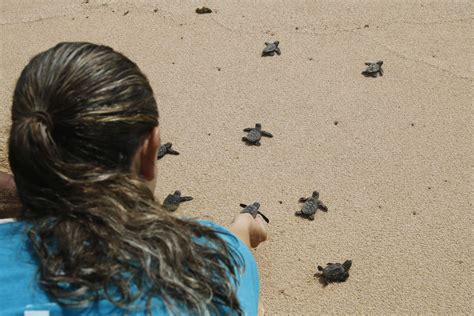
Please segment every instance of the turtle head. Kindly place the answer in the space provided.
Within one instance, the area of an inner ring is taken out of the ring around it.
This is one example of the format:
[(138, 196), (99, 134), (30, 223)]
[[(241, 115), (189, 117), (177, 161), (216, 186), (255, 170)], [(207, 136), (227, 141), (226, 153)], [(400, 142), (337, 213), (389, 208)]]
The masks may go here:
[(274, 43), (277, 47), (279, 45), (279, 41), (274, 41)]
[(377, 61), (376, 65), (377, 63), (380, 67), (381, 66), (383, 65), (383, 61)]
[(256, 123), (255, 126), (256, 129), (260, 130), (262, 126), (261, 123)]
[(318, 265), (317, 268), (318, 271), (323, 271), (324, 269), (322, 266)]
[(173, 195), (177, 196), (181, 196), (181, 192), (178, 190), (176, 190)]
[(351, 268), (352, 262), (351, 260), (347, 260), (342, 264), (345, 270), (347, 271)]
[(164, 146), (167, 148), (171, 148), (172, 144), (173, 143), (167, 142), (169, 143), (165, 143)]
[(319, 192), (318, 191), (314, 191), (312, 195), (313, 198), (319, 198)]
[(253, 205), (255, 207), (258, 209), (260, 207), (260, 203), (258, 202), (254, 202)]

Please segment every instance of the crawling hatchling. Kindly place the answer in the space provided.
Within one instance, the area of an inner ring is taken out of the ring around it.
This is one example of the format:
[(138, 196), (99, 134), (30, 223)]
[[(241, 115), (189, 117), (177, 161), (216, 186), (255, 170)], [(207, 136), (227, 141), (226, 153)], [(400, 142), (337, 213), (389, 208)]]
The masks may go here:
[(260, 123), (256, 123), (254, 128), (246, 128), (242, 131), (249, 133), (241, 139), (243, 140), (243, 141), (250, 145), (260, 146), (261, 145), (260, 141), (262, 137), (263, 136), (271, 138), (274, 136), (272, 134), (266, 131), (262, 130), (262, 126)]
[(264, 220), (268, 223), (269, 223), (269, 219), (263, 214), (259, 211), (260, 204), (258, 202), (254, 202), (253, 204), (248, 205), (244, 204), (240, 204), (241, 207), (243, 208), (240, 213), (247, 213), (251, 214), (254, 218), (258, 215), (256, 214), (260, 214)]
[(374, 63), (370, 62), (366, 62), (365, 65), (367, 66), (366, 70), (363, 71), (362, 74), (367, 77), (377, 77), (378, 75), (383, 76), (383, 68), (382, 70), (383, 61), (378, 61)]
[(177, 190), (172, 194), (169, 194), (165, 199), (163, 202), (163, 207), (167, 210), (171, 212), (172, 212), (176, 211), (180, 204), (187, 201), (191, 201), (193, 198), (190, 196), (181, 196), (181, 192)]
[(167, 154), (175, 155), (179, 155), (179, 152), (178, 152), (172, 148), (172, 143), (169, 142), (161, 145), (160, 146), (157, 157), (158, 160), (165, 156)]
[(208, 14), (214, 12), (209, 8), (204, 6), (200, 8), (196, 8), (195, 12), (198, 14)]
[(298, 216), (309, 219), (310, 220), (314, 220), (314, 217), (317, 210), (320, 209), (325, 212), (329, 211), (328, 210), (327, 206), (321, 201), (319, 199), (319, 193), (318, 191), (314, 191), (311, 197), (307, 198), (303, 197), (299, 199), (299, 202), (304, 204), (301, 210), (294, 213), (297, 217)]
[(322, 266), (318, 265), (317, 270), (320, 272), (318, 276), (322, 278), (325, 283), (338, 282), (342, 282), (346, 281), (349, 276), (349, 269), (351, 268), (352, 262), (351, 260), (347, 260), (343, 263), (327, 263), (327, 266), (323, 268)]
[(267, 56), (274, 56), (275, 52), (278, 55), (282, 54), (281, 53), (281, 51), (279, 47), (279, 41), (276, 41), (272, 42), (265, 42), (265, 47), (262, 52), (262, 57)]

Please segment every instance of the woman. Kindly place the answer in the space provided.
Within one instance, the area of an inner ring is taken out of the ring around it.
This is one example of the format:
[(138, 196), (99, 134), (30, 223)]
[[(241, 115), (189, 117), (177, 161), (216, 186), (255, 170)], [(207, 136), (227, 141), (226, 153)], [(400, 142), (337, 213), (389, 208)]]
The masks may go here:
[[(238, 215), (229, 230), (209, 222), (178, 218), (162, 210), (153, 198), (156, 178), (156, 158), (160, 143), (157, 105), (147, 78), (132, 61), (108, 47), (85, 43), (62, 43), (34, 57), (22, 72), (15, 89), (12, 108), (12, 124), (9, 142), (9, 160), (22, 210), (17, 221), (0, 224), (0, 234), (3, 244), (0, 248), (0, 287), (1, 291), (0, 302), (4, 314), (21, 314), (30, 310), (46, 310), (54, 314), (95, 315), (125, 314), (256, 314), (258, 302), (258, 274), (255, 261), (249, 249), (266, 240), (267, 235), (263, 220), (247, 214)], [(8, 180), (2, 179), (4, 185), (11, 185)]]

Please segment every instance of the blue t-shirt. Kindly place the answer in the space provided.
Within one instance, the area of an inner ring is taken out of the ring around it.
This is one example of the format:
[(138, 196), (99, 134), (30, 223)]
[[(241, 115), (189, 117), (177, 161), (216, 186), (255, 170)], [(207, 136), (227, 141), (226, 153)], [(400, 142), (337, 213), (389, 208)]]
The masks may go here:
[[(37, 270), (38, 266), (28, 246), (29, 241), (26, 235), (26, 223), (19, 221), (0, 224), (0, 315), (45, 316), (54, 316), (65, 315), (69, 316), (98, 315), (145, 315), (144, 311), (127, 313), (105, 300), (98, 301), (88, 308), (79, 310), (64, 308), (50, 300), (47, 295), (39, 286)], [(234, 247), (242, 256), (245, 266), (245, 272), (239, 276), (239, 286), (236, 292), (245, 315), (257, 315), (259, 291), (259, 282), (257, 266), (252, 253), (244, 243), (225, 228), (208, 221), (200, 221), (201, 224), (207, 225), (218, 231), (221, 238)], [(156, 297), (152, 304), (152, 315), (168, 315), (162, 299)]]

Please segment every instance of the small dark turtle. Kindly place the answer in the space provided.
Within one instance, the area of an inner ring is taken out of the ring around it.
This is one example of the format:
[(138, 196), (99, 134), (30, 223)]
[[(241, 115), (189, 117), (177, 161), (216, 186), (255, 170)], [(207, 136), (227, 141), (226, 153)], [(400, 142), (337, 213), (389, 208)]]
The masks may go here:
[(173, 149), (172, 148), (172, 143), (166, 143), (161, 145), (158, 152), (157, 159), (160, 159), (167, 154), (175, 155), (179, 155), (179, 152), (178, 152)]
[(195, 12), (198, 14), (208, 14), (214, 12), (211, 9), (203, 6), (204, 7), (199, 8), (196, 8)]
[(282, 54), (281, 53), (279, 46), (279, 41), (274, 41), (273, 43), (265, 42), (266, 47), (264, 48), (262, 52), (262, 56), (274, 56), (275, 52), (278, 55)]
[(163, 202), (163, 207), (167, 210), (171, 212), (176, 211), (180, 203), (188, 201), (191, 201), (193, 198), (189, 196), (181, 196), (181, 192), (177, 190), (173, 194), (169, 194), (165, 199)]
[(254, 204), (248, 205), (244, 204), (240, 204), (240, 206), (244, 208), (240, 213), (247, 213), (251, 214), (254, 218), (258, 215), (256, 214), (260, 214), (264, 220), (268, 223), (269, 223), (269, 219), (263, 214), (258, 210), (260, 206), (261, 205), (257, 202), (252, 203)]
[(349, 270), (352, 264), (352, 260), (346, 260), (343, 264), (337, 263), (327, 263), (327, 266), (324, 268), (318, 265), (317, 270), (320, 271), (319, 277), (322, 277), (325, 283), (338, 282), (342, 282), (346, 281), (349, 276)]
[(260, 146), (260, 140), (262, 136), (268, 137), (272, 137), (274, 136), (270, 133), (262, 130), (261, 127), (262, 127), (260, 123), (256, 123), (254, 128), (246, 128), (242, 131), (249, 133), (244, 137), (241, 139), (251, 145)]
[(321, 209), (322, 211), (327, 212), (328, 208), (319, 200), (319, 193), (318, 191), (314, 191), (311, 197), (307, 198), (303, 197), (299, 199), (299, 202), (304, 204), (301, 210), (294, 213), (296, 214), (294, 215), (306, 218), (310, 220), (314, 220), (314, 214), (316, 213), (317, 209)]
[(367, 77), (377, 77), (377, 75), (383, 76), (383, 71), (382, 67), (383, 61), (378, 61), (375, 63), (367, 62), (364, 64), (368, 66), (366, 70), (363, 71), (362, 74)]

